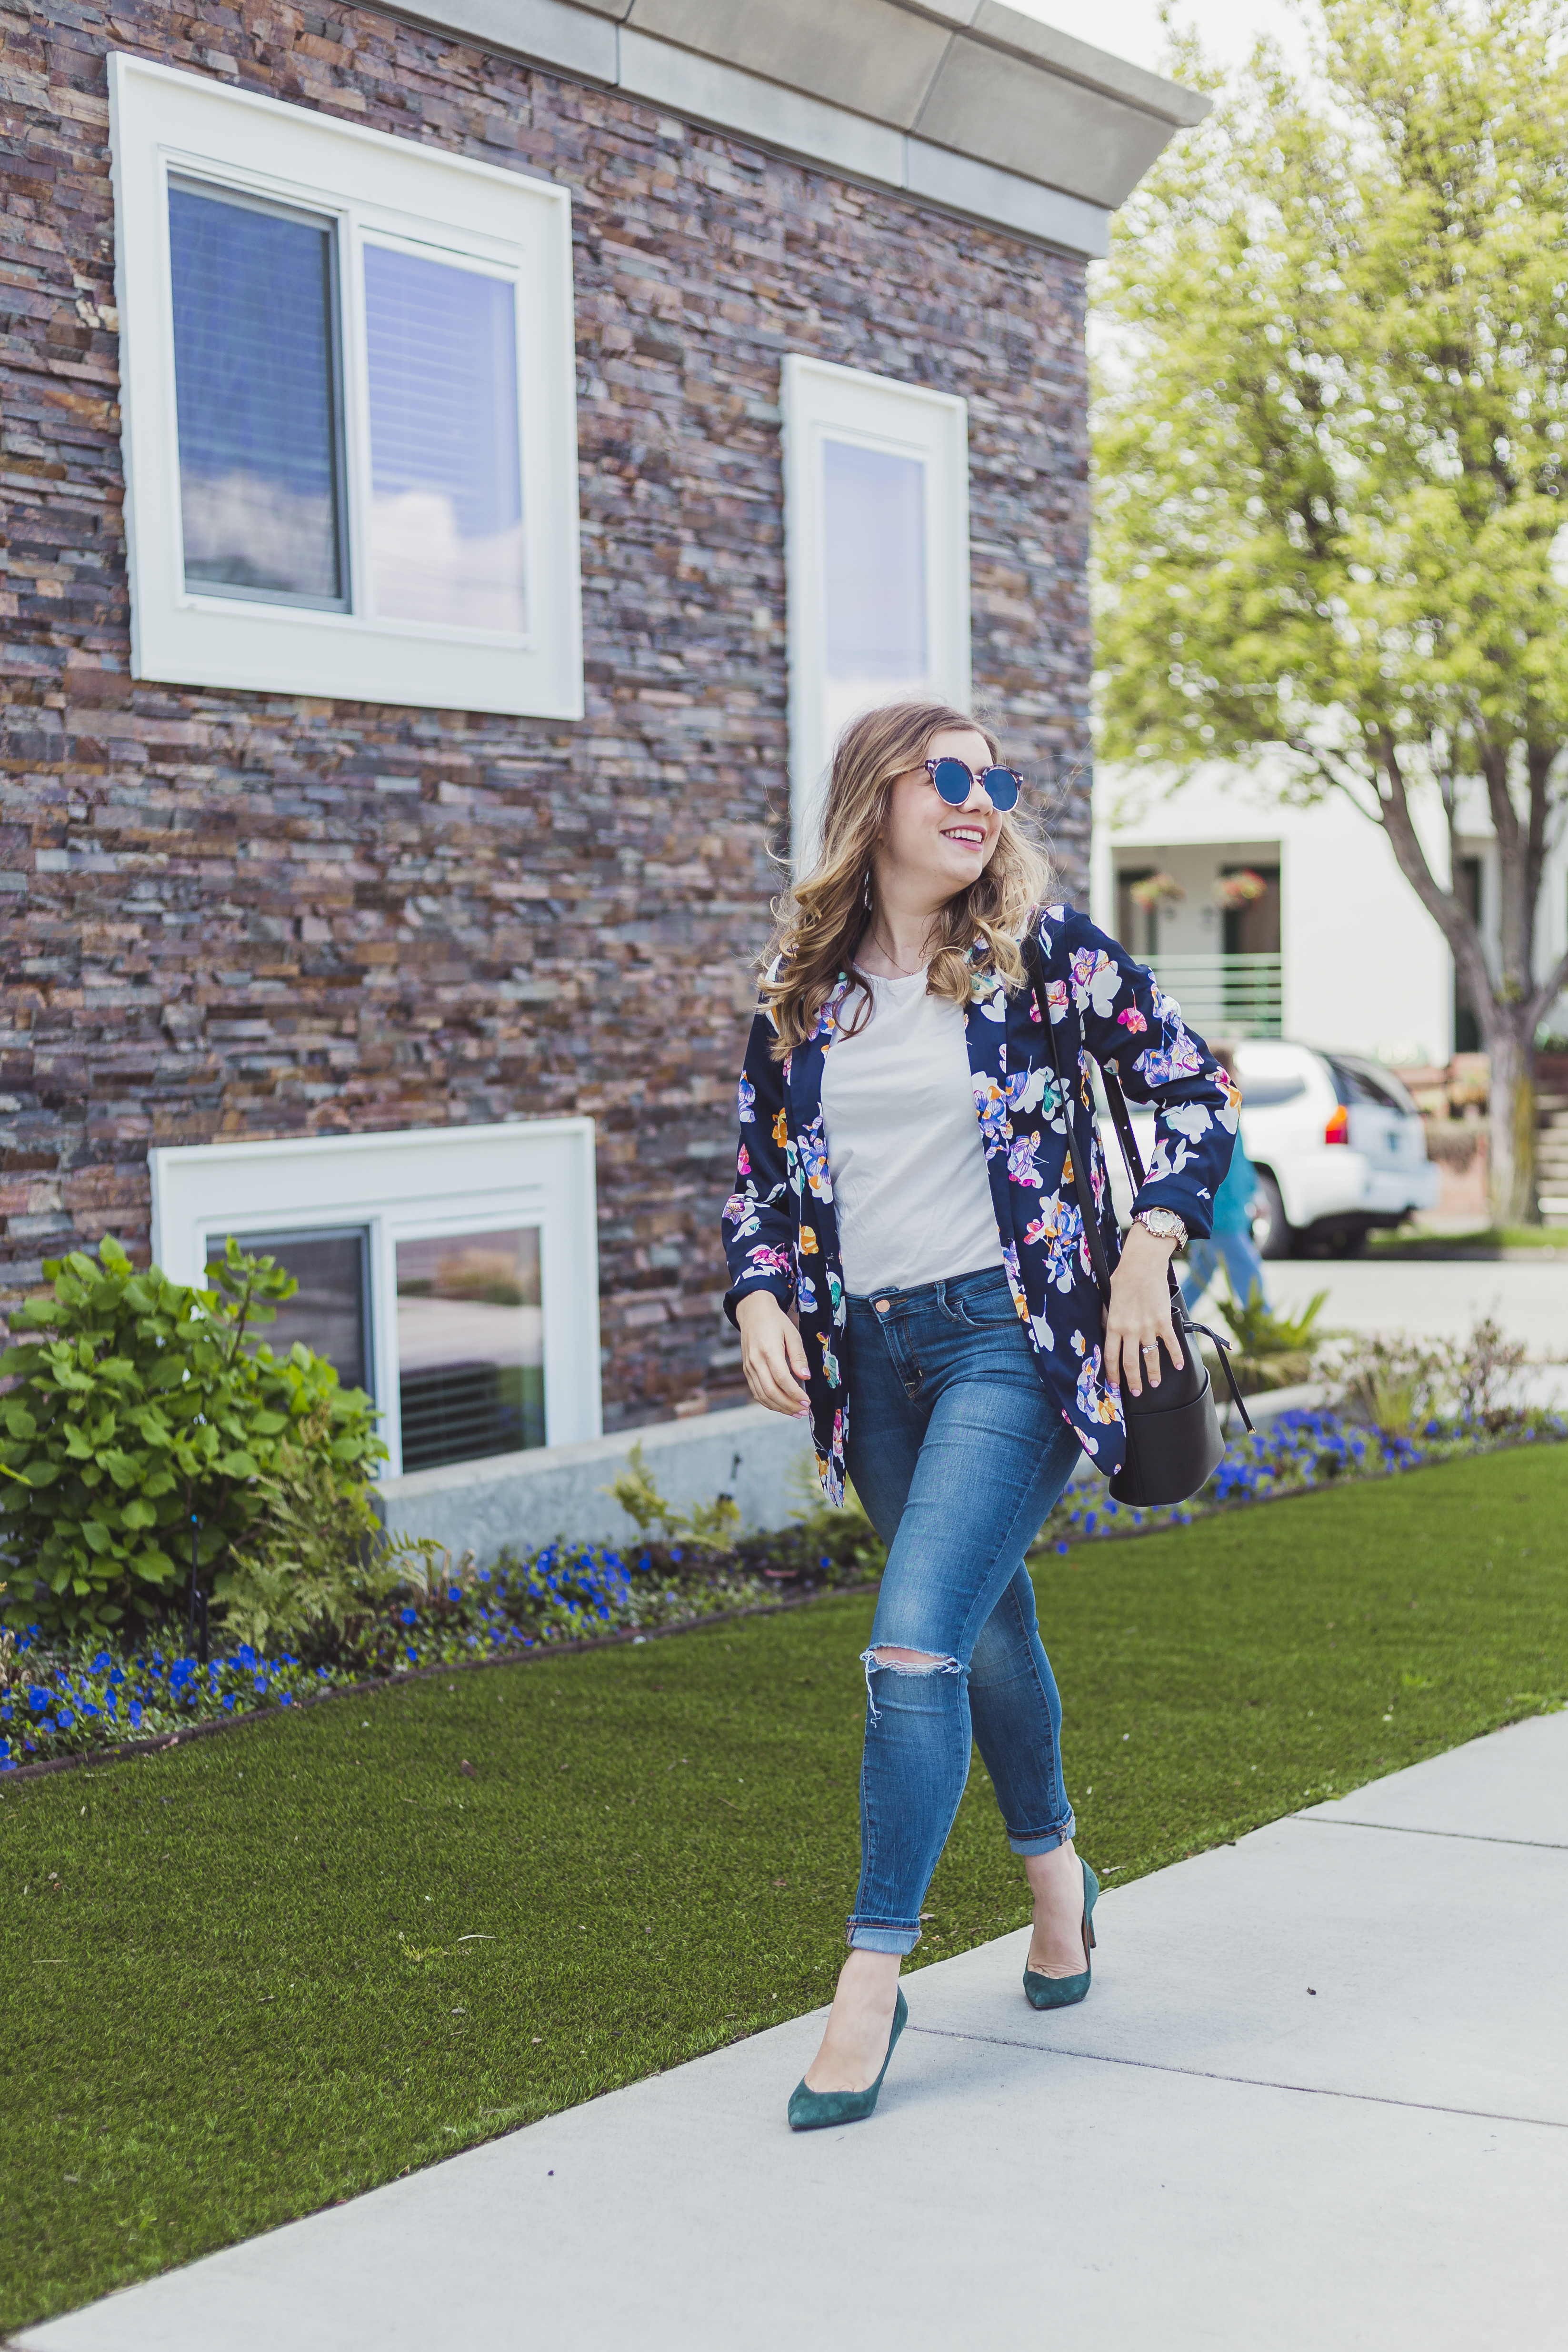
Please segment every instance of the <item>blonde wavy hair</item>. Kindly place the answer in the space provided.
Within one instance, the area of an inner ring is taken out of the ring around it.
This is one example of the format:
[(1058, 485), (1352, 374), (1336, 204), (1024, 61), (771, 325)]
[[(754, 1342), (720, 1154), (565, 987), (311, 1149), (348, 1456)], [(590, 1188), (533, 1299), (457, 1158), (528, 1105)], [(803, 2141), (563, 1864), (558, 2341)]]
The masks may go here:
[[(844, 1033), (853, 1034), (869, 1015), (870, 995), (855, 957), (872, 919), (872, 857), (885, 823), (891, 787), (898, 778), (922, 764), (933, 736), (955, 729), (981, 734), (994, 764), (1000, 759), (997, 739), (973, 717), (938, 703), (910, 701), (872, 709), (846, 727), (834, 752), (817, 863), (775, 906), (775, 931), (763, 959), (763, 1001), (774, 1016), (777, 1059), (812, 1034), (824, 1004), (844, 974), (864, 998)], [(1012, 813), (1004, 813), (994, 854), (977, 881), (948, 901), (936, 921), (927, 993), (968, 1006), (976, 971), (992, 971), (1010, 990), (1023, 985), (1026, 977), (1018, 943), (1031, 908), (1048, 898), (1053, 879), (1048, 860), (1024, 833)]]

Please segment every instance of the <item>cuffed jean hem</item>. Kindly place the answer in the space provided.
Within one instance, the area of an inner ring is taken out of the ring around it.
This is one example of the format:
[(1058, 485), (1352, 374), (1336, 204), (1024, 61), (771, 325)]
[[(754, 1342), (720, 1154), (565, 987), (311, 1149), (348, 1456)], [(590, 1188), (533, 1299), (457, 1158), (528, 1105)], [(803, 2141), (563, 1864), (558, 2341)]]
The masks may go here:
[(1009, 1849), (1016, 1854), (1025, 1856), (1043, 1854), (1053, 1851), (1076, 1835), (1076, 1820), (1069, 1814), (1066, 1822), (1055, 1831), (1036, 1836), (1009, 1836)]
[(849, 1948), (902, 1955), (911, 1952), (921, 1937), (919, 1926), (910, 1928), (851, 1920), (847, 1927), (847, 1941)]

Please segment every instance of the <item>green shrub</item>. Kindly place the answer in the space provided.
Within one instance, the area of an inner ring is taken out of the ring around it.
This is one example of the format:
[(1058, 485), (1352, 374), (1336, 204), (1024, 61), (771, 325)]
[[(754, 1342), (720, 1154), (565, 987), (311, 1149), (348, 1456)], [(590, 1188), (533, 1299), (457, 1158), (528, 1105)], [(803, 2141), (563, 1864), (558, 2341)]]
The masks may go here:
[(272, 1258), (247, 1256), (230, 1237), (214, 1290), (180, 1286), (155, 1266), (138, 1272), (115, 1239), (105, 1236), (97, 1261), (80, 1251), (43, 1266), (53, 1295), (28, 1302), (11, 1317), (14, 1343), (0, 1358), (0, 1370), (16, 1383), (0, 1400), (0, 1465), (14, 1475), (0, 1486), (0, 1539), (9, 1556), (10, 1612), (71, 1638), (132, 1619), (157, 1618), (186, 1587), (195, 1536), (201, 1588), (337, 1546), (339, 1563), (351, 1562), (376, 1526), (364, 1481), (373, 1463), (383, 1456), (369, 1398), (341, 1388), (333, 1367), (297, 1344), (281, 1359), (247, 1339), (298, 1286)]
[(1361, 1337), (1351, 1343), (1352, 1351), (1345, 1366), (1345, 1384), (1339, 1402), (1384, 1431), (1403, 1432), (1416, 1428), (1435, 1415), (1456, 1411), (1463, 1423), (1494, 1432), (1510, 1425), (1519, 1416), (1509, 1402), (1510, 1386), (1528, 1358), (1525, 1344), (1507, 1339), (1492, 1318), (1480, 1317), (1464, 1339), (1426, 1341), (1403, 1333)]
[(385, 1535), (364, 1480), (346, 1476), (331, 1452), (332, 1426), (329, 1406), (322, 1401), (279, 1439), (274, 1468), (257, 1481), (258, 1515), (243, 1542), (235, 1545), (213, 1585), (226, 1636), (265, 1652), (280, 1641), (301, 1643), (313, 1654), (353, 1644), (373, 1617), (399, 1591), (428, 1575), (425, 1553), (440, 1546)]
[(654, 1534), (668, 1544), (686, 1540), (714, 1552), (732, 1553), (740, 1533), (741, 1516), (731, 1496), (722, 1492), (686, 1512), (668, 1502), (658, 1487), (639, 1441), (629, 1448), (628, 1467), (605, 1491), (619, 1503), (645, 1538)]
[(1478, 1317), (1467, 1339), (1449, 1344), (1449, 1381), (1452, 1396), (1462, 1416), (1492, 1430), (1505, 1426), (1510, 1418), (1509, 1393), (1515, 1377), (1528, 1360), (1527, 1344), (1508, 1339), (1493, 1317)]
[(1268, 1308), (1257, 1281), (1251, 1285), (1246, 1302), (1238, 1300), (1227, 1279), (1225, 1294), (1218, 1302), (1226, 1325), (1241, 1352), (1257, 1360), (1277, 1355), (1310, 1354), (1322, 1344), (1324, 1335), (1317, 1330), (1318, 1319), (1330, 1295), (1326, 1289), (1317, 1292), (1301, 1313), (1294, 1317)]
[(1406, 1435), (1443, 1411), (1448, 1395), (1445, 1350), (1400, 1336), (1370, 1339), (1361, 1348), (1341, 1401), (1386, 1436)]
[[(1304, 1382), (1313, 1378), (1326, 1337), (1316, 1326), (1329, 1293), (1320, 1291), (1298, 1317), (1277, 1312), (1266, 1307), (1259, 1286), (1254, 1281), (1244, 1302), (1237, 1297), (1227, 1278), (1225, 1293), (1216, 1302), (1236, 1344), (1230, 1361), (1244, 1395), (1263, 1392)], [(1213, 1374), (1223, 1388), (1216, 1353), (1206, 1346), (1203, 1352)]]

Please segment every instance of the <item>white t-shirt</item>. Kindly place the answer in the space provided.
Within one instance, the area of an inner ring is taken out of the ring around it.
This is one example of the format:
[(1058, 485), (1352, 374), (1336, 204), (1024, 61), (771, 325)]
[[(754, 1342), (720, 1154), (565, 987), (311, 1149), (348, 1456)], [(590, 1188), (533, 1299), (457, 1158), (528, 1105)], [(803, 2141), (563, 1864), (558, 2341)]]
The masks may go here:
[(927, 995), (924, 971), (904, 979), (871, 979), (872, 1010), (858, 1034), (837, 1036), (824, 1055), (822, 1102), (846, 1289), (853, 1295), (927, 1283), (1003, 1264), (973, 1096), (963, 1012), (952, 1002)]

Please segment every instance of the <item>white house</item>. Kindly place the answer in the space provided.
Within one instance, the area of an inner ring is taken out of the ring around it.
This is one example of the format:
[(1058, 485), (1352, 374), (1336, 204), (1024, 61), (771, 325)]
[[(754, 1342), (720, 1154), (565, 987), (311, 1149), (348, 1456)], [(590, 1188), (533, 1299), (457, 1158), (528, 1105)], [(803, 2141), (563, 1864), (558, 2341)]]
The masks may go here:
[[(1399, 871), (1385, 835), (1339, 793), (1305, 808), (1285, 803), (1269, 774), (1214, 763), (1173, 792), (1153, 776), (1107, 766), (1095, 782), (1090, 902), (1095, 919), (1150, 961), (1199, 1030), (1216, 1035), (1284, 1036), (1371, 1055), (1393, 1066), (1436, 1066), (1479, 1044), (1472, 1015), (1457, 1001), (1453, 961), (1441, 933)], [(1495, 840), (1484, 805), (1477, 804), (1461, 839), (1462, 883), (1489, 935), (1496, 938), (1499, 892)], [(1537, 961), (1542, 968), (1562, 953), (1568, 932), (1568, 840), (1554, 844), (1543, 895)], [(1419, 814), (1434, 870), (1447, 877), (1447, 837), (1432, 809)], [(1568, 998), (1549, 1025), (1568, 1031)]]

